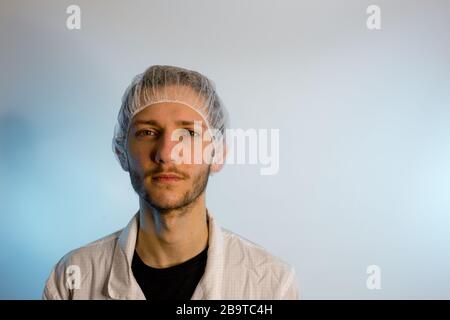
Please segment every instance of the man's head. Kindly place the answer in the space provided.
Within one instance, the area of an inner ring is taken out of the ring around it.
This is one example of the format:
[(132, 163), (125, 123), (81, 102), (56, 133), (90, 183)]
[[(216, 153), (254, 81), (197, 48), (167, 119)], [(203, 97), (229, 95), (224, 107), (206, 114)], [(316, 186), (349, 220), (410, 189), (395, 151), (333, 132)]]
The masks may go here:
[[(196, 200), (205, 190), (210, 173), (218, 172), (223, 167), (223, 161), (219, 162), (212, 160), (215, 155), (226, 151), (216, 146), (224, 146), (224, 134), (227, 123), (227, 113), (215, 90), (213, 82), (197, 72), (170, 66), (153, 66), (135, 78), (124, 94), (113, 140), (113, 149), (123, 169), (129, 172), (133, 187), (140, 197), (149, 204), (162, 212), (185, 207)], [(178, 155), (185, 160), (180, 164)]]

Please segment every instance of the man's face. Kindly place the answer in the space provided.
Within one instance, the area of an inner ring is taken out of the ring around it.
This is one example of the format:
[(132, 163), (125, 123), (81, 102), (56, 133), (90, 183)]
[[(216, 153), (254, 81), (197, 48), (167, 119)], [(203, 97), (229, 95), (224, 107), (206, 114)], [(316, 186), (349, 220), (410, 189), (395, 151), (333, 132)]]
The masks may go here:
[[(134, 116), (131, 122), (128, 134), (128, 143), (127, 147), (130, 177), (134, 189), (141, 198), (161, 212), (185, 207), (197, 199), (205, 190), (208, 180), (211, 165), (202, 160), (199, 164), (193, 162), (177, 164), (174, 158), (173, 148), (181, 143), (191, 145), (192, 157), (196, 152), (205, 150), (211, 142), (202, 140), (202, 136), (207, 130), (207, 126), (200, 114), (195, 110), (183, 104), (163, 102), (149, 106)], [(176, 131), (182, 133), (180, 139), (174, 141), (172, 134)], [(201, 148), (195, 151), (193, 147), (195, 143), (201, 143)]]

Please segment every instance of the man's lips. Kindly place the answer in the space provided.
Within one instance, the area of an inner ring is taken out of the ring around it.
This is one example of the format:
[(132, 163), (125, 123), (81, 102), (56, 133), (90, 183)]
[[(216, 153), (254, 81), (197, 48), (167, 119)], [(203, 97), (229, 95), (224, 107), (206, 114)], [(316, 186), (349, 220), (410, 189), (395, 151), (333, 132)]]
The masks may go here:
[(174, 174), (157, 174), (152, 177), (152, 180), (158, 182), (175, 182), (183, 179), (182, 178), (182, 177), (178, 175)]

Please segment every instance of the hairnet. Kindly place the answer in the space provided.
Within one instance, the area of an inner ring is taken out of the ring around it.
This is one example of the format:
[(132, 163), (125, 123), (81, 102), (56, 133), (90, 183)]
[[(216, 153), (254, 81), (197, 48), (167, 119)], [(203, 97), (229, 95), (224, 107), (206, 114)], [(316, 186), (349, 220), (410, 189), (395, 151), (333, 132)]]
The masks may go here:
[(209, 130), (216, 129), (221, 134), (221, 138), (225, 139), (225, 130), (228, 124), (228, 117), (227, 112), (221, 100), (217, 94), (214, 83), (205, 76), (197, 72), (186, 69), (173, 66), (164, 66), (156, 65), (150, 67), (143, 73), (136, 76), (126, 90), (122, 98), (122, 102), (114, 132), (112, 147), (116, 157), (125, 171), (128, 171), (127, 151), (126, 153), (128, 131), (132, 118), (139, 112), (151, 105), (163, 102), (175, 102), (183, 104), (190, 107), (199, 112), (206, 124)]

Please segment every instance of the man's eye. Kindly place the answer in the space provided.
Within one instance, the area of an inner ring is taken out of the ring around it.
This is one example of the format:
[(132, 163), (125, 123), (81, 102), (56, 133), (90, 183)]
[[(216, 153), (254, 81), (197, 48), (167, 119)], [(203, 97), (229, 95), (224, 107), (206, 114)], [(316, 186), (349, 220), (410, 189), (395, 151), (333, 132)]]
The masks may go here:
[(183, 139), (194, 138), (196, 138), (200, 136), (200, 134), (193, 130), (187, 129), (183, 129), (183, 130), (179, 136), (178, 139), (179, 141), (183, 141)]
[(191, 137), (197, 137), (200, 135), (198, 133), (192, 130), (188, 130), (189, 133)]
[(151, 130), (139, 130), (136, 134), (136, 136), (152, 136), (156, 135), (156, 132), (155, 132)]

